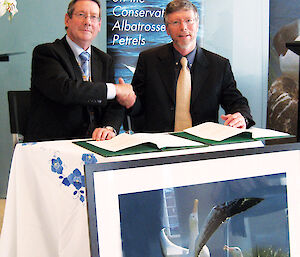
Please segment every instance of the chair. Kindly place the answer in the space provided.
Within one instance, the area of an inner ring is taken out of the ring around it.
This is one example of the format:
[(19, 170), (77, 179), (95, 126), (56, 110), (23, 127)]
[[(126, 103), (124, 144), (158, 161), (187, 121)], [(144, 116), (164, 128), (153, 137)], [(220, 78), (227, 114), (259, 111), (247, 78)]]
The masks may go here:
[(10, 129), (13, 139), (13, 147), (17, 143), (23, 142), (24, 140), (24, 135), (28, 118), (29, 116), (31, 101), (31, 93), (28, 89), (27, 91), (8, 91), (9, 116), (10, 120)]

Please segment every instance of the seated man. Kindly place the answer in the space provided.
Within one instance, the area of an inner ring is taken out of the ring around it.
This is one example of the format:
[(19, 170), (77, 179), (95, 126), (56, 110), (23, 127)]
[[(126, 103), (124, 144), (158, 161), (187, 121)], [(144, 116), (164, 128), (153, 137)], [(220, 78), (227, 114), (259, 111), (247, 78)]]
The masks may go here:
[(95, 140), (101, 140), (110, 139), (116, 135), (124, 118), (124, 107), (119, 104), (126, 97), (136, 98), (131, 85), (127, 84), (121, 79), (118, 85), (112, 84), (114, 77), (113, 62), (110, 56), (90, 44), (100, 31), (101, 21), (101, 8), (98, 0), (72, 0), (69, 4), (67, 13), (65, 17), (66, 36), (51, 43), (43, 44), (36, 47), (33, 52), (31, 85), (32, 99), (32, 109), (25, 137), (25, 141), (34, 141), (91, 137)]
[[(196, 8), (189, 0), (174, 0), (167, 5), (164, 16), (167, 32), (174, 42), (145, 51), (140, 53), (132, 84), (137, 97), (133, 107), (129, 109), (135, 131), (156, 132), (177, 131), (209, 121), (218, 122), (219, 107), (222, 106), (227, 114), (221, 116), (227, 125), (239, 128), (246, 128), (255, 124), (250, 113), (247, 99), (241, 94), (236, 85), (229, 61), (222, 57), (198, 46), (196, 41), (199, 25), (199, 16)], [(135, 120), (143, 116), (143, 121), (137, 129)], [(184, 72), (185, 80), (181, 75), (181, 68)], [(186, 85), (183, 90), (181, 80)], [(186, 60), (182, 65), (181, 60)]]

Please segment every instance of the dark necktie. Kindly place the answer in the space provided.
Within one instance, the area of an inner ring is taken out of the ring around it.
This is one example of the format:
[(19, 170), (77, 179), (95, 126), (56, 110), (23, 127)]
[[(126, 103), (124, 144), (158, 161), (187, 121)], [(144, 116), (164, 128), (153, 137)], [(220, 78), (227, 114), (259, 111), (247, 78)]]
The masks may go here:
[(176, 94), (176, 101), (175, 118), (175, 122), (174, 131), (181, 131), (187, 128), (192, 127), (192, 121), (190, 111), (191, 89), (191, 75), (188, 67), (187, 66), (187, 62), (188, 62), (186, 57), (182, 57), (180, 61), (182, 67), (180, 71), (177, 83)]
[(90, 54), (89, 53), (84, 51), (85, 52), (82, 52), (79, 56), (79, 57), (81, 61), (81, 66), (80, 64), (83, 74), (83, 80), (88, 81), (89, 77), (88, 70), (88, 63), (90, 56)]

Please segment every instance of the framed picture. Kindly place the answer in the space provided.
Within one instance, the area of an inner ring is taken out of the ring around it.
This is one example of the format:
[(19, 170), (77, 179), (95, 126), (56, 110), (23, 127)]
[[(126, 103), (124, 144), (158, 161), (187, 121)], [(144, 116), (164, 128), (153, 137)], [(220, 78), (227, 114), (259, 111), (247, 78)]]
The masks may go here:
[(185, 155), (90, 165), (85, 166), (91, 250), (91, 256), (112, 257), (148, 257), (195, 256), (199, 251), (205, 256), (242, 256), (247, 257), (266, 256), (295, 257), (300, 256), (300, 246), (297, 242), (300, 237), (300, 207), (299, 203), (300, 189), (300, 143), (269, 146), (261, 148), (255, 148)]

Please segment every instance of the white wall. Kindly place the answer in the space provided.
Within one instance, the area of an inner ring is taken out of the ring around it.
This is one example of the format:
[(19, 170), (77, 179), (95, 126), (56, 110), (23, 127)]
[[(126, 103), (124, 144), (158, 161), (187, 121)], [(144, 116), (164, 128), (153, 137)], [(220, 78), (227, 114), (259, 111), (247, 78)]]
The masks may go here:
[(230, 60), (238, 87), (243, 94), (248, 99), (254, 119), (258, 127), (265, 127), (266, 123), (267, 101), (268, 58), (269, 40), (269, 0), (204, 0), (203, 27), (203, 47), (224, 56)]

